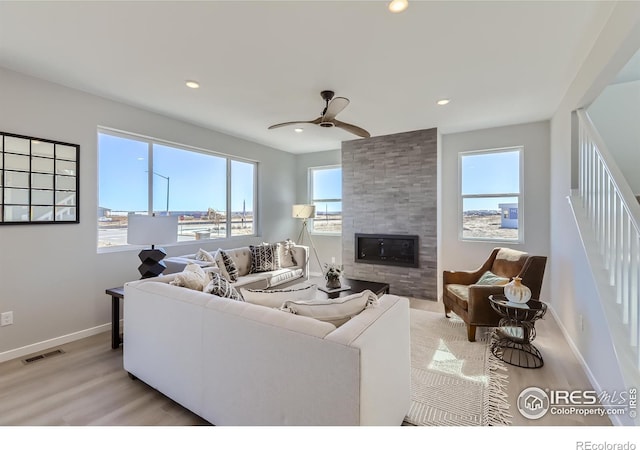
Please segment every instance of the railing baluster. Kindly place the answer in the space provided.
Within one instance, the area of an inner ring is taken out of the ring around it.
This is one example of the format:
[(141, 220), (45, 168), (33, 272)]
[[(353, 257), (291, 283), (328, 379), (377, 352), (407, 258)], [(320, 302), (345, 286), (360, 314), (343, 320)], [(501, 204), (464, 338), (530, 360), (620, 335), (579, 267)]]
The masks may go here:
[(578, 142), (579, 150), (579, 162), (578, 160), (579, 168), (579, 190), (580, 196), (584, 206), (584, 201), (585, 167), (585, 153), (584, 149), (585, 139), (585, 133), (584, 128), (581, 122), (579, 124), (579, 144)]
[(611, 228), (612, 209), (611, 205), (612, 193), (612, 187), (609, 179), (606, 186), (606, 201), (607, 199), (605, 234), (603, 242), (604, 254), (603, 252), (605, 270), (610, 270), (610, 250)]
[(610, 285), (613, 286), (615, 285), (615, 281), (617, 270), (616, 260), (617, 250), (617, 238), (618, 230), (617, 226), (618, 208), (618, 200), (615, 194), (615, 187), (614, 189), (613, 203), (612, 210), (611, 233), (610, 253), (610, 267), (609, 271), (610, 275)]
[(622, 320), (624, 324), (629, 324), (629, 273), (630, 265), (629, 267), (630, 227), (631, 223), (630, 218), (626, 209), (623, 209), (623, 228), (621, 248), (621, 254), (622, 258), (621, 267), (621, 281), (620, 285), (621, 290), (622, 316)]
[(640, 301), (639, 294), (639, 272), (640, 266), (639, 262), (640, 250), (640, 236), (636, 230), (633, 230), (631, 238), (630, 265), (630, 304), (629, 311), (630, 319), (629, 323), (630, 331), (630, 345), (634, 346), (638, 346), (638, 302)]
[(616, 303), (621, 305), (622, 299), (621, 291), (622, 277), (622, 259), (623, 251), (622, 244), (623, 246), (624, 223), (624, 218), (622, 204), (620, 204), (620, 208), (618, 208), (617, 224), (618, 228), (616, 235), (616, 278), (614, 284), (616, 291)]

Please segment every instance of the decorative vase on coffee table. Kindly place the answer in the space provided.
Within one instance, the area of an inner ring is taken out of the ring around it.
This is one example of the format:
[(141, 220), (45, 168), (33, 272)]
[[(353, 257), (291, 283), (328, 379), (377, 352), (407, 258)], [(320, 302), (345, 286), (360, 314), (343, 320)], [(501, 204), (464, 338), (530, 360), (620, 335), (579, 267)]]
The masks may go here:
[(511, 282), (510, 282), (504, 286), (504, 294), (508, 301), (513, 304), (518, 305), (523, 305), (527, 303), (531, 298), (531, 290), (526, 286), (521, 283), (522, 278), (518, 277), (514, 277)]
[(329, 278), (327, 279), (326, 288), (331, 289), (337, 289), (341, 287), (341, 285), (340, 278), (338, 277), (334, 278)]

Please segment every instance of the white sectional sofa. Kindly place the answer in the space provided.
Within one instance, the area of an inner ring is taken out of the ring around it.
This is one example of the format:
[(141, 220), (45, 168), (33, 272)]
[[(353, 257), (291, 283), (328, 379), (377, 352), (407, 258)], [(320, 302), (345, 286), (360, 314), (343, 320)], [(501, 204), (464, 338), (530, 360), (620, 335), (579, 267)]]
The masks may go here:
[[(251, 265), (251, 252), (248, 246), (224, 250), (234, 262), (238, 270), (239, 280), (233, 283), (235, 288), (264, 289), (275, 287), (282, 287), (308, 279), (308, 266), (309, 248), (306, 246), (293, 244), (291, 250), (295, 265), (284, 267), (280, 269), (266, 272), (250, 273)], [(196, 259), (196, 253), (166, 258), (164, 261), (167, 268), (164, 273), (169, 274), (182, 271), (186, 265), (192, 263), (197, 264), (204, 268), (216, 264)], [(209, 252), (215, 254), (216, 250)]]
[(125, 286), (124, 319), (124, 368), (128, 372), (215, 425), (401, 425), (410, 404), (410, 344), (408, 299), (391, 295), (383, 295), (376, 306), (368, 308), (337, 328), (333, 324), (267, 307), (229, 299), (168, 284), (176, 275), (128, 282)]

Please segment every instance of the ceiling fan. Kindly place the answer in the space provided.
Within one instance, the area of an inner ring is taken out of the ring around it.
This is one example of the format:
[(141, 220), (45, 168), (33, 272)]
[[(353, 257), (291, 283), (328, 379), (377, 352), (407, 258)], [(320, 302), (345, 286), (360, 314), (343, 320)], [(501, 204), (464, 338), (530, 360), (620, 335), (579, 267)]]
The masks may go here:
[(370, 137), (370, 133), (362, 128), (351, 124), (339, 121), (335, 119), (336, 115), (342, 111), (349, 104), (349, 100), (344, 97), (334, 97), (334, 92), (329, 90), (323, 90), (320, 94), (325, 101), (326, 105), (320, 117), (310, 121), (293, 121), (272, 125), (267, 129), (272, 129), (290, 125), (303, 124), (307, 123), (321, 126), (326, 128), (337, 127), (345, 130), (358, 136), (367, 138)]

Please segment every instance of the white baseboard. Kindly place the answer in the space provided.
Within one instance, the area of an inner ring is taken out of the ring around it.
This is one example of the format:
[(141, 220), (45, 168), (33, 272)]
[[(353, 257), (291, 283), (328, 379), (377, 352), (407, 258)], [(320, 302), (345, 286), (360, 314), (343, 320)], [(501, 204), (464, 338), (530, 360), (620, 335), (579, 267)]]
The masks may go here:
[[(592, 386), (597, 392), (601, 392), (602, 389), (573, 340), (566, 329), (552, 305), (549, 303), (548, 308), (550, 311), (573, 353), (584, 370)], [(619, 416), (615, 415), (610, 415), (609, 417), (613, 425), (622, 426)]]
[(111, 322), (108, 323), (69, 334), (29, 345), (0, 353), (0, 363), (32, 354), (54, 347), (78, 340), (87, 337), (102, 333), (111, 330)]

